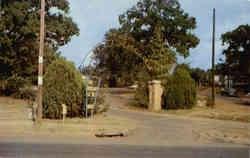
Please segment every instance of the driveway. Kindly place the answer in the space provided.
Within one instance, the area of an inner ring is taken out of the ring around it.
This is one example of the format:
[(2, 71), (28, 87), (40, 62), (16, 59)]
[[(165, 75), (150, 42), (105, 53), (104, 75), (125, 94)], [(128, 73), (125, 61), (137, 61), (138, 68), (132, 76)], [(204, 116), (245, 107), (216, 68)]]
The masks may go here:
[[(249, 146), (250, 142), (250, 123), (245, 123), (230, 121), (213, 120), (209, 119), (196, 118), (184, 117), (172, 115), (160, 114), (147, 112), (127, 110), (121, 110), (120, 107), (125, 106), (131, 102), (131, 97), (127, 100), (122, 97), (123, 93), (122, 94), (123, 89), (111, 89), (105, 92), (107, 96), (106, 99), (106, 103), (108, 102), (111, 106), (110, 114), (128, 118), (137, 121), (137, 128), (134, 134), (133, 134), (125, 140), (126, 143), (135, 144), (162, 145), (192, 145), (197, 146), (206, 145), (217, 146), (215, 145), (232, 146)], [(126, 89), (123, 90), (127, 93)]]

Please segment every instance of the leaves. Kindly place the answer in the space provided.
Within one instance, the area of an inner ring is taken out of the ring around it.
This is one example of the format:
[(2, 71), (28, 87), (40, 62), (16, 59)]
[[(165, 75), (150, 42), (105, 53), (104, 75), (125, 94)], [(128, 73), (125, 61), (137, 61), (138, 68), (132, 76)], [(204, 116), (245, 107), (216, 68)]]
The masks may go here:
[(141, 71), (147, 72), (153, 79), (159, 78), (168, 72), (172, 64), (176, 62), (176, 58), (177, 54), (186, 57), (189, 55), (189, 49), (196, 47), (199, 43), (199, 39), (191, 31), (196, 28), (196, 22), (194, 17), (191, 17), (181, 9), (178, 1), (174, 0), (141, 0), (134, 6), (123, 14), (119, 16), (119, 20), (121, 27), (117, 29), (112, 29), (105, 35), (105, 39), (101, 45), (97, 46), (94, 52), (97, 63), (97, 68), (102, 70), (108, 76), (112, 76), (115, 78), (119, 78), (126, 75), (135, 80), (137, 79)]
[(43, 91), (44, 95), (43, 100), (43, 104), (44, 106), (43, 111), (45, 118), (60, 119), (62, 115), (61, 105), (65, 103), (68, 107), (68, 111), (69, 111), (68, 115), (72, 117), (78, 117), (83, 115), (84, 109), (83, 105), (85, 104), (84, 97), (84, 90), (85, 86), (81, 74), (76, 69), (73, 63), (68, 61), (65, 58), (61, 57), (56, 60), (50, 65), (49, 64), (48, 70), (45, 74), (44, 79), (44, 87)]
[(178, 1), (174, 0), (169, 1), (159, 0), (152, 1), (150, 0), (141, 0), (137, 5), (130, 9), (119, 17), (122, 29), (126, 32), (132, 33), (133, 37), (138, 41), (144, 40), (147, 45), (153, 35), (156, 28), (159, 24), (161, 26), (160, 29), (163, 35), (163, 41), (165, 41), (166, 47), (175, 49), (177, 53), (182, 56), (187, 57), (189, 54), (189, 48), (195, 48), (199, 43), (199, 39), (195, 35), (190, 32), (196, 28), (196, 22), (194, 17), (189, 17), (189, 15), (182, 10)]
[(224, 33), (221, 38), (222, 38), (223, 45), (227, 47), (224, 49), (223, 54), (225, 54), (226, 58), (226, 63), (227, 71), (230, 71), (231, 75), (235, 77), (235, 79), (239, 78), (241, 76), (250, 75), (250, 35), (250, 26), (248, 25), (242, 25), (232, 31)]
[[(16, 73), (23, 77), (32, 77), (37, 74), (38, 54), (39, 50), (40, 18), (40, 8), (41, 0), (9, 0), (7, 1), (2, 1), (0, 9), (0, 65), (1, 69), (0, 71), (0, 75), (9, 76)], [(57, 55), (58, 48), (66, 44), (70, 41), (72, 36), (79, 34), (79, 30), (77, 26), (67, 14), (69, 10), (69, 2), (66, 0), (46, 0), (46, 22), (45, 55), (50, 54), (51, 57), (51, 51), (54, 56), (58, 56)], [(52, 13), (51, 9), (56, 7)]]

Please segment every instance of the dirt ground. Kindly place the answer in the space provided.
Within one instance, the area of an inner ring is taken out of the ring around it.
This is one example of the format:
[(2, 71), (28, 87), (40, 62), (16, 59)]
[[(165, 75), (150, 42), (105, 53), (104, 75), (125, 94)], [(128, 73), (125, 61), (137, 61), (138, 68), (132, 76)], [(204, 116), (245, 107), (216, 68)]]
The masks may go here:
[[(171, 114), (181, 116), (191, 117), (206, 118), (222, 120), (228, 120), (244, 122), (250, 122), (250, 105), (244, 104), (242, 102), (239, 98), (233, 97), (228, 97), (217, 95), (216, 96), (216, 104), (214, 108), (213, 109), (205, 107), (197, 107), (197, 106), (192, 109), (178, 110), (163, 110), (159, 113)], [(106, 96), (107, 104), (111, 103), (112, 101), (112, 108), (126, 109), (142, 111), (147, 111), (147, 109), (136, 106), (136, 104), (134, 98), (135, 91), (131, 89), (127, 89), (120, 88), (116, 89), (105, 89), (102, 91)], [(206, 95), (210, 92), (206, 90), (198, 93), (198, 98), (200, 98), (205, 99)]]
[(114, 132), (112, 133), (121, 132), (128, 132), (133, 130), (136, 125), (136, 121), (132, 121), (126, 118), (121, 117), (117, 116), (103, 114), (97, 115), (93, 118), (86, 120), (87, 119), (73, 118), (74, 119), (67, 118), (64, 122), (64, 124), (62, 120), (43, 120), (42, 125), (36, 125), (32, 120), (28, 119), (28, 109), (30, 106), (25, 101), (11, 98), (12, 97), (0, 97), (0, 136), (6, 136), (4, 135), (13, 136), (17, 136), (28, 135), (33, 136), (38, 135), (42, 136), (45, 135), (50, 136), (48, 135), (55, 136), (93, 136), (97, 133), (104, 132)]
[[(16, 138), (23, 138), (32, 140), (39, 139), (39, 141), (66, 140), (77, 142), (98, 143), (110, 143), (140, 145), (138, 144), (149, 145), (214, 145), (220, 143), (224, 145), (250, 145), (250, 124), (248, 123), (232, 121), (225, 121), (210, 119), (206, 115), (211, 113), (221, 116), (221, 113), (226, 113), (235, 114), (239, 112), (237, 107), (241, 105), (239, 105), (229, 100), (224, 101), (224, 98), (221, 98), (221, 104), (217, 104), (215, 109), (199, 108), (195, 108), (191, 110), (163, 111), (159, 113), (153, 113), (148, 111), (134, 106), (134, 90), (128, 89), (103, 89), (101, 94), (105, 94), (105, 104), (109, 104), (111, 108), (109, 112), (95, 117), (94, 120), (74, 119), (66, 119), (64, 126), (62, 121), (44, 120), (42, 126), (34, 126), (33, 122), (27, 119), (27, 109), (28, 105), (23, 101), (5, 97), (0, 97), (0, 140), (9, 140), (9, 137)], [(94, 136), (95, 133), (104, 132), (125, 131), (131, 132), (128, 137), (122, 138), (99, 139)], [(247, 106), (241, 106), (241, 111), (240, 115), (244, 114), (248, 115)]]
[[(214, 109), (203, 107), (196, 107), (190, 110), (164, 110), (158, 113), (153, 113), (148, 111), (147, 109), (134, 106), (135, 105), (134, 96), (134, 90), (118, 88), (119, 89), (104, 89), (102, 92), (106, 94), (106, 103), (112, 105), (110, 106), (114, 109), (130, 110), (149, 114), (149, 115), (164, 116), (170, 118), (177, 119), (172, 122), (178, 122), (177, 120), (180, 119), (189, 121), (190, 125), (186, 127), (185, 123), (181, 125), (183, 129), (188, 130), (192, 129), (192, 135), (198, 140), (204, 143), (207, 142), (224, 142), (229, 143), (250, 144), (250, 118), (249, 120), (250, 112), (250, 106), (241, 104), (237, 98), (232, 98), (216, 96), (216, 105)], [(153, 126), (159, 123), (157, 122), (150, 125)], [(171, 128), (169, 128), (165, 131), (171, 131)], [(162, 129), (162, 126), (157, 127)], [(144, 119), (150, 121), (150, 120), (151, 119)]]

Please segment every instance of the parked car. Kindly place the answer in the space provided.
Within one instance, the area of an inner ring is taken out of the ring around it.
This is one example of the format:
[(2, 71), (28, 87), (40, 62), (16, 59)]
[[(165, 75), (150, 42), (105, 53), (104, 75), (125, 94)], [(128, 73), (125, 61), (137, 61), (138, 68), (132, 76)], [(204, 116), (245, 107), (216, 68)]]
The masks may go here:
[(221, 96), (236, 96), (236, 92), (237, 90), (233, 88), (222, 88), (221, 91)]
[(245, 96), (250, 94), (250, 85), (238, 85), (234, 87), (237, 91), (236, 90), (236, 95), (239, 97)]
[(127, 88), (134, 89), (135, 89), (139, 86), (136, 84), (134, 84), (130, 86)]

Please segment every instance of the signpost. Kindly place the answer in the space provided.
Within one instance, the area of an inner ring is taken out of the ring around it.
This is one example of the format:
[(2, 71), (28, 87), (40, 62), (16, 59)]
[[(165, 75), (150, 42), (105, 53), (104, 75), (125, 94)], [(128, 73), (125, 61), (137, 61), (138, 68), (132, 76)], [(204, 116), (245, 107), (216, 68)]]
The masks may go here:
[(67, 106), (64, 104), (62, 104), (62, 108), (63, 120), (63, 125), (67, 114)]

